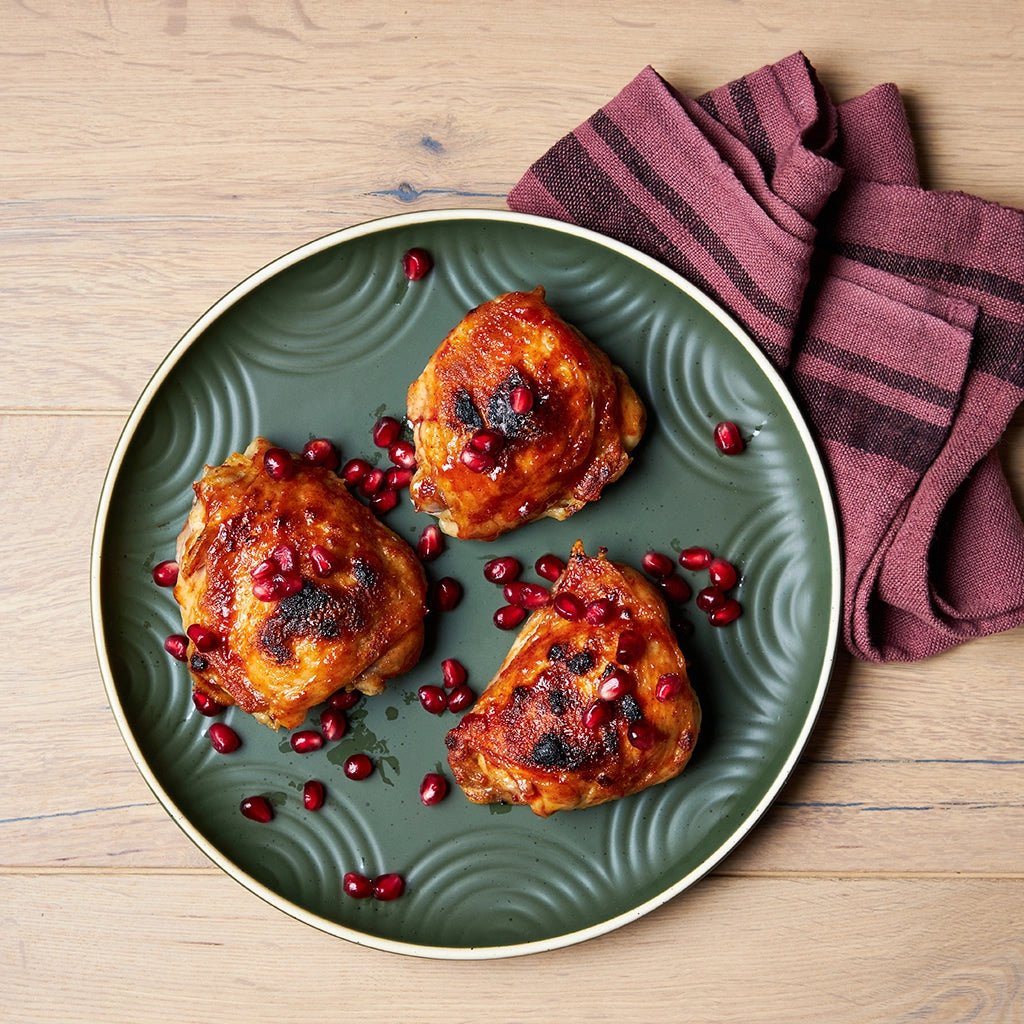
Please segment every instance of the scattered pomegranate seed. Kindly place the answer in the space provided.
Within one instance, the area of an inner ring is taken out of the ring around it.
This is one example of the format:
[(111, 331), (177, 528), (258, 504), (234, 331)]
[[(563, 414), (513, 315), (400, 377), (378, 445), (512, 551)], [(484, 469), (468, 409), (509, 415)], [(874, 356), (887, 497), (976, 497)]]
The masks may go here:
[(520, 562), (514, 556), (500, 556), (486, 562), (483, 567), (483, 574), (485, 579), (492, 583), (501, 584), (517, 579), (522, 569)]
[(304, 754), (318, 750), (323, 746), (324, 738), (321, 733), (314, 730), (301, 730), (290, 737), (290, 744), (295, 753)]
[(611, 620), (614, 611), (614, 607), (610, 599), (604, 598), (594, 600), (588, 604), (584, 613), (584, 618), (589, 624), (597, 626), (605, 624)]
[(438, 773), (427, 773), (422, 780), (419, 789), (420, 800), (426, 806), (433, 806), (440, 802), (448, 794), (448, 783), (445, 777)]
[(323, 467), (329, 470), (336, 470), (339, 464), (339, 457), (334, 445), (330, 440), (323, 438), (317, 438), (306, 443), (301, 453), (303, 461), (310, 465)]
[(328, 577), (336, 568), (336, 563), (326, 548), (321, 545), (314, 545), (310, 550), (310, 559), (313, 564), (316, 574), (321, 577)]
[(220, 643), (220, 637), (213, 631), (199, 624), (192, 624), (185, 630), (188, 637), (193, 643), (198, 651), (202, 653), (207, 653), (218, 647)]
[(385, 477), (385, 472), (382, 468), (372, 467), (359, 479), (357, 486), (360, 493), (367, 497), (371, 497), (380, 491), (384, 485)]
[(372, 431), (373, 444), (381, 448), (388, 448), (398, 440), (401, 432), (401, 422), (392, 416), (382, 416), (376, 422)]
[(717, 557), (712, 559), (708, 566), (708, 575), (712, 585), (723, 591), (728, 591), (737, 583), (738, 573), (731, 563), (721, 557)]
[(351, 485), (357, 485), (373, 468), (367, 460), (356, 457), (348, 460), (342, 468), (340, 475), (345, 482)]
[(703, 612), (708, 613), (712, 612), (722, 607), (726, 600), (726, 595), (716, 587), (710, 586), (699, 591), (696, 596), (695, 603), (698, 609)]
[(727, 598), (721, 607), (716, 609), (709, 613), (708, 618), (711, 625), (716, 626), (724, 626), (729, 624), (739, 618), (742, 612), (742, 608), (739, 602), (732, 598)]
[(370, 757), (364, 753), (356, 753), (347, 757), (343, 765), (343, 771), (346, 777), (352, 780), (359, 781), (363, 780), (369, 776), (373, 770), (373, 763)]
[(354, 690), (340, 690), (331, 696), (328, 701), (329, 706), (333, 709), (342, 712), (348, 711), (358, 703), (361, 697), (361, 692)]
[(523, 606), (507, 604), (500, 607), (493, 613), (493, 622), (499, 629), (506, 630), (511, 630), (516, 628), (523, 622), (526, 617), (527, 611)]
[(451, 712), (456, 713), (460, 712), (472, 705), (475, 699), (475, 694), (471, 688), (466, 683), (462, 683), (453, 688), (448, 695), (447, 702), (448, 708)]
[(460, 583), (453, 578), (445, 576), (438, 580), (434, 588), (434, 603), (441, 612), (451, 612), (459, 603), (463, 595), (463, 589)]
[(496, 430), (484, 428), (475, 431), (468, 442), (470, 447), (476, 451), (491, 455), (495, 455), (505, 447), (505, 438), (503, 434)]
[(439, 556), (444, 550), (443, 533), (437, 525), (432, 524), (425, 527), (422, 531), (417, 544), (417, 551), (419, 558), (423, 561), (431, 561)]
[(331, 742), (341, 739), (347, 731), (348, 722), (343, 712), (334, 708), (329, 707), (322, 711), (319, 717), (320, 728), (324, 739)]
[(369, 502), (376, 513), (384, 513), (391, 510), (396, 507), (398, 500), (398, 494), (395, 489), (385, 488), (372, 495)]
[(240, 812), (247, 818), (259, 823), (267, 823), (271, 821), (274, 815), (273, 808), (269, 800), (261, 795), (244, 798), (240, 804)]
[(522, 607), (528, 610), (535, 610), (548, 604), (550, 600), (550, 592), (540, 584), (526, 583), (519, 581), (513, 581), (503, 586), (503, 596), (507, 603)]
[(468, 677), (467, 671), (463, 665), (458, 660), (449, 658), (442, 661), (441, 666), (443, 678), (443, 684), (445, 688), (451, 689), (465, 683)]
[(269, 578), (264, 577), (256, 580), (253, 584), (252, 590), (253, 594), (258, 600), (267, 601), (275, 601), (283, 599), (299, 592), (302, 588), (302, 576), (297, 572), (277, 572)]
[(275, 561), (271, 558), (266, 558), (257, 564), (251, 571), (250, 576), (254, 581), (264, 580), (272, 576), (279, 571), (279, 567)]
[(385, 488), (393, 491), (397, 491), (408, 487), (412, 480), (414, 473), (413, 469), (393, 466), (385, 471)]
[(568, 621), (578, 621), (585, 613), (585, 607), (581, 599), (571, 592), (561, 592), (554, 599), (554, 608), (557, 614)]
[(609, 702), (598, 699), (593, 702), (584, 712), (581, 720), (584, 728), (591, 729), (595, 729), (608, 722), (613, 718), (613, 710), (612, 706)]
[(714, 428), (713, 435), (715, 445), (719, 451), (726, 455), (735, 455), (741, 453), (744, 449), (744, 443), (737, 425), (729, 420), (718, 423)]
[(306, 810), (313, 811), (319, 810), (323, 805), (325, 801), (325, 788), (323, 783), (316, 779), (305, 781), (303, 788), (303, 804)]
[(165, 650), (178, 661), (187, 661), (188, 638), (181, 634), (172, 634), (166, 638), (163, 645)]
[(701, 547), (690, 547), (685, 549), (680, 553), (678, 561), (682, 567), (692, 570), (698, 570), (707, 568), (712, 559), (712, 554), (708, 549)]
[(676, 673), (667, 673), (661, 675), (657, 682), (655, 690), (655, 696), (658, 701), (665, 702), (669, 700), (673, 697), (683, 692), (686, 685), (682, 676)]
[(397, 899), (403, 894), (405, 886), (404, 879), (397, 873), (390, 872), (378, 876), (373, 880), (372, 891), (374, 899), (381, 901), (391, 901)]
[(226, 724), (217, 722), (211, 725), (208, 731), (208, 736), (212, 747), (219, 753), (226, 754), (237, 750), (241, 744), (240, 738), (233, 728)]
[(355, 872), (347, 872), (343, 878), (343, 890), (345, 894), (353, 898), (360, 899), (371, 897), (373, 893), (373, 881), (366, 876)]
[(291, 453), (281, 447), (274, 447), (267, 450), (264, 456), (264, 468), (269, 477), (277, 481), (284, 481), (290, 479), (294, 474), (294, 465)]
[(398, 440), (391, 445), (388, 450), (388, 457), (393, 464), (404, 469), (415, 469), (416, 465), (415, 447), (412, 441)]
[(515, 414), (522, 415), (529, 412), (533, 407), (535, 399), (534, 393), (528, 386), (518, 386), (511, 391), (510, 398), (510, 405)]
[(192, 693), (192, 700), (195, 707), (200, 714), (206, 717), (214, 717), (223, 711), (223, 706), (213, 698), (201, 691), (197, 690)]
[(552, 553), (548, 553), (537, 559), (534, 567), (537, 574), (543, 578), (553, 582), (557, 580), (561, 575), (565, 568), (565, 564), (563, 560)]
[(152, 570), (152, 576), (154, 581), (158, 586), (167, 588), (172, 587), (176, 584), (178, 577), (178, 563), (174, 560), (165, 560), (154, 566)]
[(431, 684), (425, 684), (418, 689), (417, 696), (422, 707), (431, 714), (441, 714), (448, 708), (448, 697), (442, 687)]
[(460, 461), (472, 471), (481, 474), (488, 474), (496, 468), (496, 461), (492, 456), (484, 452), (479, 451), (471, 446), (467, 445), (460, 454)]
[(616, 667), (599, 682), (598, 695), (602, 701), (614, 701), (626, 693), (632, 688), (633, 682), (629, 675), (621, 668)]
[(672, 574), (657, 581), (659, 588), (668, 600), (679, 604), (687, 602), (691, 595), (691, 589), (688, 583), (680, 575)]
[(645, 751), (653, 747), (657, 737), (653, 727), (649, 722), (639, 721), (630, 724), (627, 730), (627, 738), (631, 745), (640, 750)]
[(619, 635), (615, 659), (621, 664), (629, 664), (635, 662), (641, 655), (646, 645), (644, 637), (635, 630), (625, 629)]
[(661, 552), (650, 550), (645, 553), (641, 560), (641, 566), (647, 574), (656, 579), (666, 578), (673, 572), (673, 564), (671, 558)]
[(296, 570), (298, 566), (298, 554), (296, 549), (293, 545), (286, 543), (282, 543), (275, 546), (270, 555), (270, 557), (282, 572), (292, 572)]
[(402, 256), (402, 266), (405, 277), (412, 282), (420, 280), (431, 270), (433, 263), (431, 256), (425, 249), (418, 247), (413, 247)]

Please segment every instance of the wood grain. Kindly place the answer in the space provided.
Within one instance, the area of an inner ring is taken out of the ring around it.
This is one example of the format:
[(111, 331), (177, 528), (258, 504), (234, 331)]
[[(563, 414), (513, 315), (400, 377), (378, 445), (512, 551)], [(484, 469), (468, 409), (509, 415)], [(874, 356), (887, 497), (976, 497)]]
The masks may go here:
[[(0, 56), (0, 230), (2, 261), (0, 419), (5, 528), (0, 534), (0, 605), (6, 641), (0, 671), (10, 723), (0, 741), (0, 1021), (79, 1021), (249, 1019), (308, 1020), (311, 1015), (382, 1022), (692, 1020), (729, 1022), (1024, 1021), (1024, 762), (1023, 629), (978, 641), (919, 664), (878, 666), (841, 658), (816, 730), (792, 777), (756, 829), (712, 876), (641, 921), (580, 946), (518, 960), (443, 964), (385, 954), (326, 936), (267, 906), (210, 865), (172, 822), (135, 769), (106, 700), (92, 644), (89, 604), (89, 546), (102, 478), (123, 423), (159, 361), (199, 315), (241, 279), (296, 245), (365, 219), (413, 209), (497, 207), (528, 164), (649, 64), (693, 95), (802, 48), (839, 101), (887, 80), (900, 85), (918, 143), (925, 184), (1023, 207), (1024, 8), (1010, 0), (901, 0), (813, 6), (792, 0), (479, 4), (456, 0), (405, 5), (257, 0), (109, 0), (101, 6), (31, 0), (4, 3)], [(1024, 417), (1019, 410), (999, 448), (1015, 497), (1024, 506)]]

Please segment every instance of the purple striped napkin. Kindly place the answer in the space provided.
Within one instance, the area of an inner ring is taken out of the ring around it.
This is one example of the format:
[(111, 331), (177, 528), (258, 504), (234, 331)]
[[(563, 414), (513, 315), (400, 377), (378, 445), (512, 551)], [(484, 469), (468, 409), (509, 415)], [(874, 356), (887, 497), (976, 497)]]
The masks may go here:
[(650, 68), (537, 161), (508, 196), (510, 208), (574, 222), (626, 242), (674, 268), (732, 312), (783, 374), (806, 414), (833, 477), (844, 543), (844, 639), (855, 656), (874, 661), (923, 659), (964, 641), (1024, 624), (1024, 528), (994, 448), (1024, 396), (1024, 214), (960, 192), (927, 192), (919, 183), (915, 153), (898, 89), (886, 84), (845, 103), (833, 104), (804, 55), (797, 53), (694, 100), (675, 91)]

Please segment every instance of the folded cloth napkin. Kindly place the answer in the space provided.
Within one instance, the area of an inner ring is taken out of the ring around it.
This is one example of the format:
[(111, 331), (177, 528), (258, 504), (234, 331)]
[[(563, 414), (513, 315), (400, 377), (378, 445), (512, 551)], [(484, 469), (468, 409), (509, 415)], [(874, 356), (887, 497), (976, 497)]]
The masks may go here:
[(898, 89), (884, 84), (848, 102), (833, 104), (804, 54), (798, 53), (695, 99), (679, 94), (650, 67), (537, 161), (507, 197), (510, 208), (573, 222), (616, 238), (665, 262), (731, 311), (784, 376), (807, 417), (831, 473), (841, 523), (844, 554), (844, 639), (851, 652), (867, 661), (909, 661), (928, 657), (964, 641), (1024, 624), (1024, 527), (994, 448), (1024, 396), (1024, 213), (959, 192), (931, 192), (920, 187), (914, 148)]

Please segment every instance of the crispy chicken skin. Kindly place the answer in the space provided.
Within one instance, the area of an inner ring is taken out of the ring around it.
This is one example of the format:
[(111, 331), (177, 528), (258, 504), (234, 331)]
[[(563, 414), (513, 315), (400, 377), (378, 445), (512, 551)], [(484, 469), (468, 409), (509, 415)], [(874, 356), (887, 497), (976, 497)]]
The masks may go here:
[[(600, 496), (604, 487), (620, 477), (631, 461), (629, 455), (644, 433), (645, 408), (622, 370), (612, 365), (607, 355), (547, 306), (542, 286), (530, 292), (508, 292), (471, 310), (443, 341), (407, 394), (407, 414), (414, 431), (417, 467), (410, 490), (416, 509), (437, 515), (442, 531), (455, 537), (487, 540), (546, 515), (562, 521)], [(476, 466), (467, 465), (462, 455), (482, 433), (491, 437)], [(532, 407), (517, 413), (512, 395), (517, 389), (525, 389)]]
[[(236, 704), (271, 727), (295, 728), (309, 709), (344, 687), (370, 694), (383, 690), (385, 680), (414, 666), (423, 648), (426, 583), (422, 566), (409, 545), (380, 522), (372, 512), (350, 494), (337, 474), (293, 456), (294, 475), (288, 480), (273, 480), (264, 469), (264, 454), (272, 445), (259, 437), (241, 454), (233, 454), (220, 467), (208, 467), (194, 487), (195, 501), (177, 541), (178, 581), (174, 589), (185, 628), (197, 623), (214, 633), (218, 644), (209, 652), (190, 647), (190, 670), (195, 688), (226, 704)], [(254, 582), (278, 559), (288, 563), (290, 551), (302, 588), (276, 599), (262, 600), (254, 594)], [(318, 567), (311, 561), (310, 552), (318, 544), (329, 559)]]
[[(551, 594), (574, 594), (585, 606), (603, 599), (611, 603), (611, 617), (604, 624), (592, 625), (584, 618), (569, 622), (550, 604), (530, 615), (497, 673), (471, 711), (447, 734), (448, 760), (457, 782), (472, 802), (528, 804), (536, 814), (546, 817), (557, 811), (592, 806), (636, 792), (679, 775), (691, 756), (700, 726), (700, 707), (687, 678), (685, 661), (668, 621), (666, 606), (652, 584), (632, 568), (608, 561), (603, 550), (595, 557), (587, 557), (579, 541)], [(614, 666), (626, 671), (628, 691), (614, 700), (600, 702), (599, 688)], [(663, 701), (655, 696), (658, 679), (673, 674), (678, 692)], [(643, 639), (630, 657), (619, 639), (626, 630)], [(608, 717), (598, 725), (587, 725), (595, 706)], [(639, 736), (640, 748), (630, 738), (631, 727)]]

